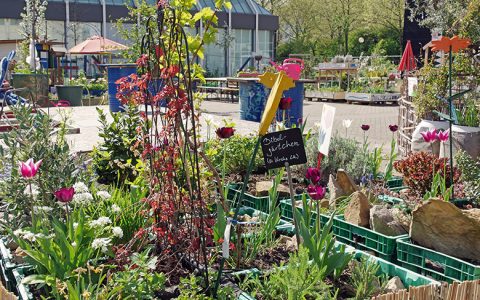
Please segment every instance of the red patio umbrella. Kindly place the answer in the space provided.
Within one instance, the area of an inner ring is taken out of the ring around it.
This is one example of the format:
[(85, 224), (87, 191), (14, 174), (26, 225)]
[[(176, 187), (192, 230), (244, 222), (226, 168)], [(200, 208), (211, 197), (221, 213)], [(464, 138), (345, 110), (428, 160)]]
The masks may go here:
[(111, 40), (98, 36), (93, 36), (75, 46), (69, 50), (69, 54), (99, 54), (110, 53), (116, 50), (122, 50), (127, 48), (126, 46)]
[(399, 65), (398, 67), (398, 71), (410, 71), (415, 69), (416, 67), (415, 58), (413, 54), (413, 52), (410, 39), (408, 40), (404, 51)]

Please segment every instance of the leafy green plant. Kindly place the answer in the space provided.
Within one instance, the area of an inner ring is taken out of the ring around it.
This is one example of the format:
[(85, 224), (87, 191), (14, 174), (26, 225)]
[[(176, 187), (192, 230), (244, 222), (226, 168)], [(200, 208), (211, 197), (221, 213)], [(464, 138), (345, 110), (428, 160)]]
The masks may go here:
[(315, 226), (310, 226), (312, 217), (311, 209), (307, 202), (305, 194), (303, 197), (303, 210), (295, 210), (299, 234), (303, 241), (303, 245), (309, 252), (310, 256), (319, 269), (324, 271), (325, 276), (333, 274), (334, 278), (339, 277), (353, 256), (345, 251), (345, 245), (336, 246), (334, 237), (331, 229), (333, 224), (334, 213), (331, 215), (329, 220), (322, 229), (320, 225), (320, 220), (321, 216), (317, 214), (315, 221)]
[(368, 154), (368, 166), (370, 174), (372, 174), (373, 179), (377, 179), (379, 177), (381, 164), (382, 162), (382, 151), (383, 147), (375, 147), (373, 151), (369, 153)]
[(108, 299), (154, 299), (154, 293), (164, 289), (166, 278), (164, 274), (155, 272), (157, 261), (157, 257), (155, 256), (149, 257), (149, 249), (148, 249), (141, 253), (134, 253), (131, 257), (131, 262), (123, 271), (114, 272), (108, 281), (107, 285), (104, 289), (103, 295), (99, 298)]
[[(204, 151), (211, 162), (218, 170), (222, 170), (224, 156), (224, 152), (226, 152), (225, 161), (225, 174), (234, 173), (242, 173), (246, 172), (251, 155), (252, 156), (257, 137), (255, 136), (248, 136), (234, 135), (226, 141), (218, 139), (211, 139), (205, 143)], [(255, 159), (254, 170), (263, 165), (263, 157), (260, 150)]]
[(176, 299), (181, 300), (189, 300), (193, 299), (200, 300), (221, 300), (234, 299), (234, 292), (232, 287), (228, 286), (220, 286), (217, 292), (216, 297), (212, 297), (205, 294), (204, 290), (204, 283), (202, 279), (192, 274), (186, 278), (182, 278), (179, 286), (180, 294)]
[(388, 161), (387, 166), (386, 164), (385, 170), (384, 181), (385, 183), (392, 178), (393, 168), (393, 162), (396, 160), (397, 156), (396, 141), (394, 136), (392, 136), (391, 144), (391, 148), (390, 153), (386, 158)]
[(472, 198), (478, 201), (480, 198), (480, 161), (474, 159), (464, 151), (460, 151), (456, 153), (455, 159), (458, 167), (461, 173), (460, 179), (464, 184), (464, 190), (467, 197)]
[(381, 293), (384, 289), (387, 282), (386, 275), (377, 276), (380, 266), (377, 264), (368, 260), (368, 259), (362, 257), (361, 262), (354, 261), (352, 272), (350, 278), (351, 283), (355, 290), (355, 295), (354, 300), (360, 300), (369, 299), (376, 294)]
[(101, 144), (95, 148), (92, 155), (93, 161), (93, 168), (98, 176), (98, 182), (106, 184), (119, 184), (134, 181), (144, 167), (140, 157), (143, 150), (139, 141), (140, 136), (137, 130), (143, 126), (143, 121), (137, 109), (132, 106), (127, 106), (124, 113), (110, 113), (113, 120), (110, 124), (106, 115), (101, 109), (97, 108), (101, 125), (99, 135), (103, 140)]
[(475, 99), (467, 99), (464, 104), (462, 108), (463, 109), (456, 109), (458, 120), (458, 124), (464, 126), (476, 127), (480, 126), (480, 112), (479, 107), (480, 103)]
[[(46, 215), (42, 218), (36, 217), (31, 228), (19, 229), (11, 233), (12, 238), (27, 255), (24, 260), (34, 267), (35, 274), (24, 278), (24, 284), (46, 284), (51, 292), (56, 297), (60, 297), (61, 293), (57, 281), (74, 283), (85, 273), (89, 267), (95, 267), (99, 257), (113, 254), (110, 248), (112, 242), (115, 238), (115, 229), (111, 225), (111, 220), (105, 217), (94, 220), (89, 220), (81, 208), (77, 208), (68, 216), (65, 223), (54, 217), (50, 221)], [(84, 268), (85, 272), (79, 272), (79, 268)]]
[[(83, 170), (75, 166), (75, 156), (70, 154), (70, 148), (66, 138), (68, 127), (68, 114), (61, 114), (61, 122), (55, 122), (46, 114), (41, 111), (31, 114), (31, 108), (24, 105), (20, 105), (12, 108), (19, 125), (14, 126), (11, 131), (1, 134), (0, 152), (3, 162), (1, 170), (5, 175), (0, 183), (0, 196), (7, 204), (7, 212), (1, 222), (2, 226), (15, 229), (29, 224), (28, 214), (32, 206), (56, 208), (55, 200), (52, 193), (62, 187), (73, 184), (76, 178)], [(26, 161), (31, 157), (36, 161), (42, 159), (42, 163), (37, 176), (30, 181), (35, 188), (31, 196), (26, 182), (19, 173), (18, 166), (19, 161)], [(58, 212), (55, 208), (53, 213)]]
[(425, 193), (425, 194), (423, 198), (425, 200), (433, 199), (431, 198), (441, 197), (444, 201), (449, 202), (452, 195), (452, 192), (453, 186), (447, 187), (447, 183), (445, 177), (439, 172), (437, 172), (433, 178), (432, 183), (431, 189)]
[[(330, 154), (324, 158), (322, 162), (322, 174), (328, 175), (331, 174), (335, 174), (338, 168), (345, 169), (354, 180), (359, 181), (363, 175), (363, 169), (368, 160), (363, 153), (359, 143), (353, 139), (342, 137), (336, 133), (332, 138), (330, 146)], [(313, 134), (307, 142), (306, 145), (306, 149), (308, 161), (316, 161), (318, 152), (318, 138), (316, 134)]]
[(325, 271), (316, 264), (309, 261), (309, 253), (306, 248), (300, 247), (298, 253), (291, 254), (288, 265), (281, 264), (264, 277), (259, 277), (258, 275), (252, 274), (239, 284), (242, 289), (247, 291), (254, 297), (258, 299), (272, 300), (283, 299), (293, 300), (308, 299), (337, 299), (336, 292), (333, 296), (330, 291), (330, 286), (326, 284), (323, 280), (326, 276)]

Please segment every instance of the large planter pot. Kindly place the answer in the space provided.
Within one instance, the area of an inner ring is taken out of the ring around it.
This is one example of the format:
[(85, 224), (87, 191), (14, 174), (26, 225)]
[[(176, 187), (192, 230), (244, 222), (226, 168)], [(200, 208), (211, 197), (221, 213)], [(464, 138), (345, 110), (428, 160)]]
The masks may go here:
[(49, 102), (48, 96), (49, 88), (48, 76), (45, 74), (26, 74), (14, 73), (12, 75), (13, 87), (17, 89), (24, 89), (15, 92), (17, 95), (30, 100), (40, 106), (48, 106)]
[(304, 88), (304, 83), (299, 81), (295, 81), (295, 87), (288, 90), (283, 93), (284, 97), (288, 97), (292, 98), (291, 106), (288, 110), (283, 111), (279, 109), (277, 111), (277, 121), (283, 122), (287, 127), (291, 127), (294, 125), (298, 127), (302, 124), (303, 120), (303, 110)]
[(136, 73), (136, 64), (106, 64), (101, 66), (107, 67), (108, 81), (109, 108), (111, 112), (120, 112), (124, 111), (121, 103), (117, 97), (116, 98), (118, 84), (117, 86), (116, 82), (117, 80), (130, 75)]
[(83, 88), (82, 86), (69, 86), (57, 85), (56, 87), (59, 101), (60, 100), (65, 100), (69, 101), (71, 106), (82, 106)]

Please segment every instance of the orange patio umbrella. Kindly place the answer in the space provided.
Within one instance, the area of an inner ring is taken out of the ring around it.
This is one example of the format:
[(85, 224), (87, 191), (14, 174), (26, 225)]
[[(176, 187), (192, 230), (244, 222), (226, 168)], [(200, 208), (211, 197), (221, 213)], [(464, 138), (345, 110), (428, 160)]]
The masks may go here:
[(410, 39), (408, 40), (404, 51), (399, 65), (398, 67), (398, 71), (407, 71), (407, 72), (415, 69), (416, 68), (415, 57), (414, 57)]
[(110, 53), (117, 50), (123, 50), (129, 48), (126, 46), (121, 44), (103, 37), (97, 36), (93, 36), (68, 50), (70, 54), (99, 54)]

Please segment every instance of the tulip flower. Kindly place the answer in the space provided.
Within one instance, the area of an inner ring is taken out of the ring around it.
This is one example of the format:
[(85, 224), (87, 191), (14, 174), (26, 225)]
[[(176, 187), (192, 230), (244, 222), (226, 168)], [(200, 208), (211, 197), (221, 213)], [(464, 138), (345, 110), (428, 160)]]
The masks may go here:
[(389, 125), (389, 128), (392, 133), (396, 132), (398, 129), (398, 125)]
[(23, 178), (30, 179), (34, 177), (37, 173), (42, 162), (42, 160), (40, 160), (35, 163), (33, 159), (31, 158), (25, 162), (20, 162), (19, 165), (19, 171)]
[(310, 180), (313, 184), (317, 184), (320, 181), (321, 177), (320, 171), (316, 168), (310, 167), (307, 170), (306, 174), (306, 178)]
[(343, 119), (345, 120), (342, 120), (342, 124), (345, 129), (346, 135), (345, 135), (347, 138), (348, 134), (348, 129), (351, 125), (352, 124), (352, 120), (347, 119)]
[(307, 189), (307, 193), (308, 193), (312, 200), (322, 200), (326, 193), (326, 188), (321, 186), (317, 186), (309, 185)]
[(361, 127), (362, 130), (367, 131), (370, 129), (370, 125), (362, 124)]
[(282, 110), (286, 110), (291, 108), (292, 102), (292, 98), (290, 97), (283, 97), (285, 98), (281, 98), (279, 105), (279, 109)]
[(449, 137), (449, 130), (444, 130), (446, 131), (440, 131), (437, 133), (437, 137), (436, 137), (439, 141), (444, 143), (448, 141)]
[(226, 139), (231, 137), (232, 136), (233, 136), (235, 129), (232, 127), (221, 127), (216, 130), (216, 132), (217, 136), (221, 139)]
[(75, 189), (72, 187), (68, 188), (62, 188), (54, 192), (55, 198), (59, 201), (63, 203), (67, 203), (71, 202), (75, 193)]
[(438, 137), (437, 130), (435, 129), (431, 129), (433, 130), (422, 132), (420, 132), (423, 138), (426, 143), (430, 143), (430, 144), (436, 141)]

